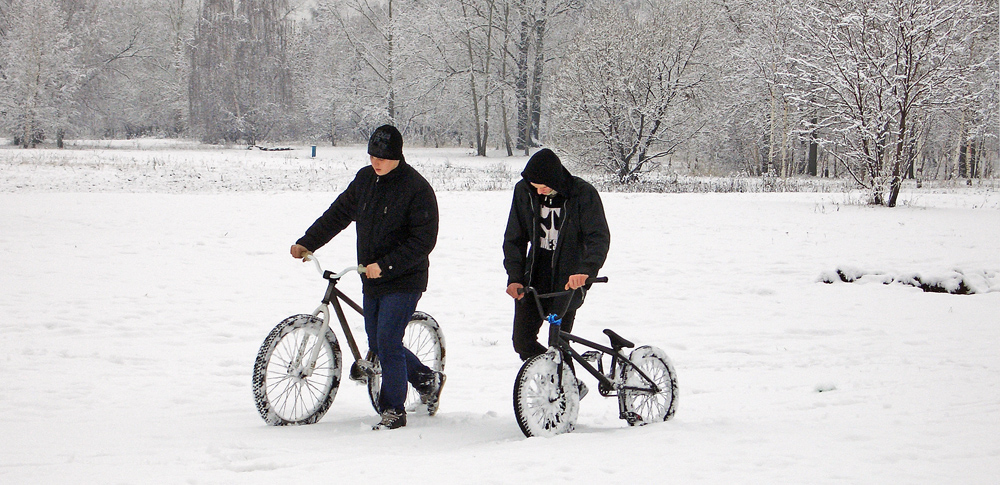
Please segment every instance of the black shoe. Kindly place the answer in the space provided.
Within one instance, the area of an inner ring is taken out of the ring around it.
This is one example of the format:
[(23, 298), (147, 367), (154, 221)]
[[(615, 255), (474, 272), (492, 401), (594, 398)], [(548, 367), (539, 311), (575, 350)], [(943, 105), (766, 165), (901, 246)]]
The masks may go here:
[(432, 371), (432, 373), (423, 384), (415, 388), (419, 394), (421, 402), (427, 406), (428, 414), (431, 416), (435, 415), (439, 407), (440, 395), (446, 380), (446, 376), (443, 372)]
[(381, 413), (381, 421), (377, 424), (373, 426), (372, 430), (395, 429), (406, 426), (406, 413), (403, 411), (393, 409), (389, 409)]

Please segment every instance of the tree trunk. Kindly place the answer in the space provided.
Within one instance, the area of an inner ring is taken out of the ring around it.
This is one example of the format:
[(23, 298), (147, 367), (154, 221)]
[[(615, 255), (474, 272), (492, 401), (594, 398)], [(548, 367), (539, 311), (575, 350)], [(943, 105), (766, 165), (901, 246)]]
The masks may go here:
[(387, 39), (387, 68), (388, 90), (388, 115), (390, 124), (395, 125), (396, 116), (395, 107), (394, 64), (393, 50), (394, 46), (394, 27), (392, 23), (393, 14), (392, 9), (392, 0), (388, 0), (388, 16), (389, 24), (387, 27), (388, 32)]
[(492, 44), (493, 28), (494, 2), (491, 0), (487, 2), (489, 13), (487, 21), (487, 30), (486, 34), (487, 38), (485, 51), (484, 78), (484, 91), (483, 95), (484, 113), (482, 143), (483, 148), (480, 155), (485, 157), (487, 148), (489, 142), (490, 126), (490, 102), (491, 86)]
[(782, 143), (780, 149), (781, 157), (782, 177), (786, 178), (790, 177), (792, 171), (791, 164), (788, 159), (788, 103), (783, 101), (782, 139)]
[(530, 33), (528, 13), (524, 0), (519, 0), (518, 6), (521, 19), (519, 39), (517, 45), (515, 92), (517, 115), (517, 136), (516, 149), (521, 150), (527, 155), (530, 143), (529, 130), (528, 91), (527, 87), (528, 71), (528, 56)]
[(891, 182), (890, 183), (890, 193), (887, 205), (889, 207), (895, 207), (901, 187), (901, 182), (903, 171), (906, 167), (902, 164), (911, 162), (905, 149), (908, 143), (907, 134), (908, 111), (904, 109), (900, 113), (898, 132), (896, 136), (896, 143)]
[(539, 146), (540, 142), (540, 122), (541, 100), (545, 59), (544, 56), (544, 39), (546, 27), (546, 21), (547, 9), (546, 0), (541, 0), (541, 13), (539, 18), (535, 19), (535, 56), (534, 67), (531, 91), (531, 121), (528, 141), (534, 146)]
[[(476, 69), (475, 59), (472, 47), (471, 30), (465, 30), (465, 45), (468, 59), (469, 73), (469, 80), (475, 129), (475, 143), (478, 156), (485, 156), (486, 147), (483, 145), (484, 139), (481, 132), (481, 122), (479, 106), (479, 99), (477, 90), (475, 73)], [(468, 17), (465, 3), (463, 2), (461, 7), (463, 18), (468, 22)]]
[(962, 163), (963, 149), (965, 142), (966, 120), (966, 114), (963, 109), (962, 112), (960, 127), (957, 135), (956, 146), (956, 152), (954, 158), (954, 162), (949, 173), (948, 178), (949, 180), (958, 176), (957, 170), (958, 170)]
[[(500, 78), (501, 80), (499, 93), (502, 119), (502, 126), (506, 151), (508, 157), (513, 156), (513, 147), (509, 127), (509, 120), (506, 99), (506, 92), (503, 86), (505, 85), (507, 73), (507, 58), (504, 54), (501, 58), (501, 73)], [(509, 43), (509, 20), (510, 6), (509, 2), (504, 2), (504, 23), (503, 31), (504, 35), (503, 42), (504, 50)]]
[[(816, 129), (814, 129), (810, 134), (810, 139), (808, 151), (807, 173), (811, 176), (816, 176), (818, 167), (818, 146)], [(811, 121), (814, 127), (818, 123), (818, 119), (814, 117)]]
[[(769, 91), (771, 104), (769, 124), (769, 146), (767, 164), (763, 171), (771, 175), (774, 175), (774, 162), (776, 158), (776, 122), (777, 110), (776, 106), (777, 100), (774, 91), (773, 85)], [(775, 67), (772, 64), (772, 73)]]

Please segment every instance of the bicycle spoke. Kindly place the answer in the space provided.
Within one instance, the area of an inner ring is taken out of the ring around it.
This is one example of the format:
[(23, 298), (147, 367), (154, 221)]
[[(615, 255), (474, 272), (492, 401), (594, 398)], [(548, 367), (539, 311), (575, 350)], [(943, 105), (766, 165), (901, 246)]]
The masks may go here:
[[(335, 337), (328, 329), (323, 330), (323, 321), (316, 316), (306, 315), (296, 315), (287, 319), (277, 326), (267, 338), (259, 351), (254, 374), (254, 394), (258, 409), (265, 421), (272, 425), (312, 423), (319, 419), (330, 405), (339, 383), (340, 356)], [(314, 362), (308, 362), (314, 352), (318, 352)]]
[(627, 411), (639, 420), (630, 420), (630, 424), (645, 424), (669, 419), (673, 415), (676, 398), (675, 393), (676, 386), (670, 365), (662, 351), (645, 345), (633, 351), (632, 362), (636, 367), (627, 367), (623, 370), (624, 386), (621, 390), (620, 397)]
[(544, 354), (528, 360), (519, 372), (515, 394), (515, 411), (519, 425), (526, 436), (554, 435), (571, 431), (575, 422), (578, 410), (578, 398), (574, 388), (563, 388), (559, 381), (568, 382), (574, 378), (568, 367), (562, 367), (562, 376), (557, 375), (559, 367), (552, 355)]

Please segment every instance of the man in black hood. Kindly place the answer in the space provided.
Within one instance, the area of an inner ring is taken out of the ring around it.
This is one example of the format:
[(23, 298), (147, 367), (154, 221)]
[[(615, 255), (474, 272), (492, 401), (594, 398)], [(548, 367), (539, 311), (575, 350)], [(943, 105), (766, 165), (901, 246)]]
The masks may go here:
[(371, 165), (361, 169), (349, 185), (291, 248), (291, 256), (301, 258), (324, 245), (352, 222), (356, 223), (358, 263), (366, 268), (363, 280), (363, 308), (370, 353), (378, 356), (382, 371), (379, 405), (382, 420), (372, 429), (394, 429), (406, 425), (405, 400), (408, 380), (420, 394), (431, 416), (436, 413), (445, 375), (429, 368), (401, 343), (405, 329), (428, 282), (429, 254), (436, 244), (439, 222), (437, 202), (432, 187), (416, 170), (406, 163), (402, 153), (403, 140), (398, 130), (389, 124), (375, 129), (369, 140), (368, 150)]
[[(606, 259), (610, 243), (610, 235), (600, 195), (592, 185), (580, 178), (571, 175), (554, 152), (546, 148), (535, 153), (528, 161), (522, 175), (523, 179), (516, 184), (503, 242), (504, 264), (508, 277), (507, 292), (515, 301), (512, 341), (515, 350), (523, 361), (545, 352), (546, 348), (537, 341), (542, 321), (534, 302), (525, 300), (517, 291), (527, 285), (542, 293), (581, 288), (588, 278), (597, 276)], [(578, 293), (562, 320), (562, 329), (568, 333), (572, 330), (576, 310), (582, 303), (582, 294)], [(545, 312), (561, 312), (567, 303), (549, 300)]]

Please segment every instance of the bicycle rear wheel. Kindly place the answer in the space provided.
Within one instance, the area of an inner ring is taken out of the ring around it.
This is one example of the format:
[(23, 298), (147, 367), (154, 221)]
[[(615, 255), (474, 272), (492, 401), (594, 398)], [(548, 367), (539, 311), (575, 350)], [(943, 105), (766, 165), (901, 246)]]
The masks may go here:
[[(632, 425), (640, 425), (672, 419), (676, 410), (678, 395), (677, 377), (672, 363), (663, 350), (650, 346), (642, 346), (635, 349), (630, 355), (630, 359), (636, 366), (623, 365), (621, 371), (622, 381), (625, 387), (618, 392), (624, 413), (623, 417)], [(641, 389), (651, 389), (651, 384), (637, 371), (636, 367), (652, 380), (659, 392), (654, 392)]]
[[(443, 372), (445, 365), (445, 339), (439, 325), (433, 317), (421, 311), (416, 311), (413, 315), (406, 328), (403, 339), (403, 345), (412, 352), (425, 365), (434, 371)], [(372, 363), (375, 369), (375, 374), (368, 379), (368, 390), (371, 403), (376, 412), (380, 411), (378, 405), (381, 386), (381, 369), (377, 356)], [(411, 383), (407, 383), (407, 392), (404, 407), (408, 413), (416, 411), (422, 403), (419, 394), (413, 387)]]
[(540, 436), (552, 436), (572, 431), (578, 416), (579, 406), (579, 392), (575, 377), (569, 365), (563, 365), (561, 379), (559, 379), (557, 358), (563, 358), (551, 350), (545, 353), (528, 359), (522, 366), (516, 379), (513, 396), (514, 409), (518, 424), (525, 437)]
[[(339, 387), (341, 375), (341, 351), (335, 335), (322, 319), (311, 315), (301, 314), (287, 318), (276, 326), (265, 339), (257, 355), (252, 376), (254, 397), (258, 411), (268, 425), (312, 424), (318, 421), (330, 407)], [(315, 364), (305, 365), (313, 350), (318, 344), (319, 348)]]

